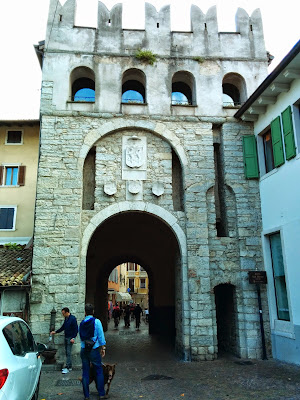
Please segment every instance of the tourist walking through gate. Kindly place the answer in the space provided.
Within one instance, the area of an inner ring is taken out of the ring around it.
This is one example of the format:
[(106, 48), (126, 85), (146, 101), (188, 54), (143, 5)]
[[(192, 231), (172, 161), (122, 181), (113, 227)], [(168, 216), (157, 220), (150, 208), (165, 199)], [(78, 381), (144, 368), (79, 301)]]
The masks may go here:
[(138, 305), (140, 304), (137, 304), (134, 310), (134, 314), (136, 322), (136, 329), (139, 329), (140, 323), (141, 314), (143, 313), (143, 312), (140, 306)]
[(117, 329), (118, 329), (120, 314), (120, 309), (118, 305), (118, 303), (116, 303), (116, 304), (113, 308), (112, 317), (113, 315), (114, 323), (114, 328)]
[(129, 328), (130, 326), (130, 312), (131, 314), (130, 306), (127, 304), (124, 310), (124, 318), (125, 328)]
[(69, 307), (65, 307), (60, 311), (65, 319), (63, 324), (60, 328), (55, 331), (50, 332), (51, 335), (64, 331), (64, 336), (65, 336), (64, 340), (66, 359), (66, 366), (62, 369), (62, 373), (65, 374), (72, 370), (72, 361), (71, 354), (73, 345), (78, 332), (78, 327), (76, 317), (70, 313)]
[(82, 378), (83, 392), (86, 400), (90, 399), (89, 398), (90, 368), (90, 364), (93, 364), (95, 375), (95, 381), (99, 396), (99, 399), (104, 399), (109, 398), (105, 395), (104, 384), (104, 378), (102, 366), (102, 357), (105, 357), (106, 343), (104, 333), (101, 321), (93, 317), (94, 311), (94, 306), (91, 304), (85, 304), (85, 318), (80, 324), (79, 329), (79, 333), (81, 341), (81, 350), (80, 354), (82, 362)]

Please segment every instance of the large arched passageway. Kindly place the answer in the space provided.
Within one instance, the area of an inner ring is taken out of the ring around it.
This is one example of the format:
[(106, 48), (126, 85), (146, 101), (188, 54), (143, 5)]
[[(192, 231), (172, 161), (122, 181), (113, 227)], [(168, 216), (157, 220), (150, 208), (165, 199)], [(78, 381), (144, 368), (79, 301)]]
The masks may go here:
[(102, 320), (105, 331), (107, 327), (107, 288), (108, 276), (117, 265), (128, 261), (140, 264), (147, 271), (149, 278), (149, 308), (150, 312), (149, 327), (149, 335), (157, 334), (168, 338), (174, 343), (176, 336), (182, 328), (181, 323), (182, 318), (181, 311), (182, 298), (181, 289), (181, 260), (179, 246), (176, 238), (169, 226), (158, 218), (148, 213), (135, 211), (116, 214), (106, 220), (95, 230), (88, 247), (86, 269), (86, 301), (95, 304), (95, 315)]

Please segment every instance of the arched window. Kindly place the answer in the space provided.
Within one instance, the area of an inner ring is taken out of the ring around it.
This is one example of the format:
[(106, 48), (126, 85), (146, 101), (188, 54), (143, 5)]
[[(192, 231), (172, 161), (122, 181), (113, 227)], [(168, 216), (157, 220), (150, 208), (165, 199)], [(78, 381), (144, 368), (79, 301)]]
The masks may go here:
[(195, 83), (194, 76), (190, 73), (186, 71), (180, 71), (173, 74), (172, 85), (172, 105), (196, 105), (195, 90)]
[(223, 92), (223, 106), (238, 106), (245, 102), (247, 97), (245, 80), (241, 75), (234, 73), (229, 73), (224, 76), (222, 84)]
[(71, 100), (77, 102), (95, 102), (95, 76), (94, 71), (87, 67), (76, 67), (72, 72), (70, 77), (71, 95)]
[(130, 69), (125, 71), (123, 75), (122, 84), (122, 103), (142, 104), (146, 103), (146, 91), (145, 93), (146, 81), (145, 74), (141, 71), (137, 69)]

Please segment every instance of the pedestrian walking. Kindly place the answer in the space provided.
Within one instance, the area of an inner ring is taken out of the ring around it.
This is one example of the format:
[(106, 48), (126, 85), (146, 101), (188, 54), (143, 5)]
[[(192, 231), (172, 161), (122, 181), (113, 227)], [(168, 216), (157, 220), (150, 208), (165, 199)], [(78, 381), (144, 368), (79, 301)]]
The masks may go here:
[(79, 333), (81, 341), (81, 350), (80, 354), (82, 362), (82, 383), (85, 400), (89, 400), (90, 367), (90, 364), (93, 364), (95, 375), (95, 381), (99, 396), (99, 399), (105, 399), (109, 397), (105, 395), (104, 384), (104, 378), (102, 366), (102, 358), (105, 357), (106, 343), (103, 329), (101, 321), (93, 317), (94, 311), (94, 306), (91, 304), (85, 304), (85, 318), (80, 324), (79, 329)]
[(114, 328), (117, 329), (118, 329), (119, 320), (120, 316), (120, 309), (118, 305), (118, 303), (115, 303), (117, 304), (113, 307), (113, 311), (112, 315), (114, 319)]
[(66, 359), (66, 366), (62, 369), (62, 373), (65, 374), (72, 370), (72, 361), (71, 354), (73, 345), (78, 332), (78, 327), (76, 317), (70, 313), (69, 307), (64, 307), (61, 311), (64, 318), (64, 322), (62, 326), (55, 331), (53, 331), (49, 334), (53, 335), (64, 331), (64, 336), (65, 336), (64, 340)]
[(134, 314), (136, 322), (136, 329), (139, 330), (140, 321), (141, 315), (143, 312), (140, 306), (138, 305), (140, 304), (137, 304), (134, 310)]
[(131, 314), (130, 306), (127, 304), (124, 311), (124, 318), (125, 328), (129, 328), (130, 326), (130, 312)]
[(148, 323), (149, 321), (149, 312), (148, 308), (145, 308), (144, 313), (145, 311), (145, 322)]

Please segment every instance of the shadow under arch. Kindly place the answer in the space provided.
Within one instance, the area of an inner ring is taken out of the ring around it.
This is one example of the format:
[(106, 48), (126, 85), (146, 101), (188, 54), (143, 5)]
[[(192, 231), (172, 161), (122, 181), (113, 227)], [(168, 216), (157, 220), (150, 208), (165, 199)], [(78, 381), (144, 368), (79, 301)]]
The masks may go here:
[(136, 204), (129, 202), (124, 202), (106, 208), (93, 217), (83, 234), (81, 260), (81, 276), (86, 275), (86, 282), (81, 289), (81, 294), (85, 293), (85, 300), (95, 303), (95, 311), (101, 319), (107, 318), (107, 303), (106, 299), (107, 287), (107, 278), (114, 267), (123, 262), (131, 260), (140, 264), (148, 273), (151, 283), (149, 294), (149, 303), (152, 319), (149, 328), (150, 333), (166, 334), (176, 336), (176, 352), (184, 359), (189, 359), (190, 341), (190, 335), (182, 328), (190, 323), (188, 315), (188, 300), (186, 246), (185, 234), (179, 226), (175, 217), (160, 207), (152, 204), (140, 202)]

